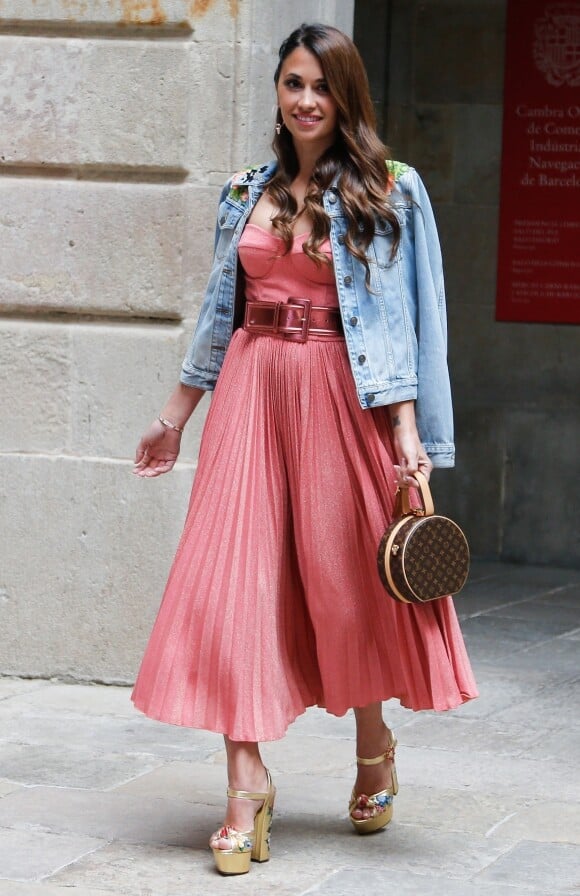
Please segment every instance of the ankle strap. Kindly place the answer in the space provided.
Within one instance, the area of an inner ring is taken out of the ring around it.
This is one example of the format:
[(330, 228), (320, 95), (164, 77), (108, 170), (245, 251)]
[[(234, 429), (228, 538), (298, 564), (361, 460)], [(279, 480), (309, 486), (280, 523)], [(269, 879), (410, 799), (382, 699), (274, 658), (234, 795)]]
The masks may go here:
[(240, 790), (236, 790), (228, 786), (227, 791), (227, 796), (229, 797), (253, 800), (263, 800), (268, 796), (271, 785), (271, 780), (269, 771), (266, 768), (268, 792), (251, 792)]
[(268, 794), (265, 792), (250, 792), (233, 789), (229, 787), (227, 789), (227, 796), (229, 797), (253, 800), (265, 799)]
[(390, 761), (394, 761), (395, 749), (397, 742), (394, 738), (390, 745), (384, 753), (376, 757), (369, 759), (358, 757), (356, 757), (357, 764), (363, 766), (372, 766), (377, 765), (386, 760)]

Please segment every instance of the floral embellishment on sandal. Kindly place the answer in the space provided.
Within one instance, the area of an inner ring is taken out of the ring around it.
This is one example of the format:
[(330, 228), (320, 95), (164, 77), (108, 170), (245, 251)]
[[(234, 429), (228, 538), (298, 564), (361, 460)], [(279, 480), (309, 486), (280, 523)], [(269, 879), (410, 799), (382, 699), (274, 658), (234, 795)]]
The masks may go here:
[(244, 203), (248, 201), (249, 195), (248, 186), (253, 182), (257, 175), (261, 175), (268, 170), (268, 166), (252, 166), (242, 171), (235, 174), (232, 179), (230, 189), (228, 193), (228, 198), (240, 203)]
[(353, 808), (362, 810), (367, 809), (371, 810), (371, 817), (379, 814), (385, 811), (385, 809), (393, 803), (393, 796), (384, 791), (370, 797), (365, 794), (359, 795), (356, 799), (356, 803)]
[(230, 841), (230, 851), (242, 853), (252, 850), (253, 841), (247, 832), (241, 832), (227, 824), (213, 834), (210, 843), (215, 842), (220, 839), (226, 839)]

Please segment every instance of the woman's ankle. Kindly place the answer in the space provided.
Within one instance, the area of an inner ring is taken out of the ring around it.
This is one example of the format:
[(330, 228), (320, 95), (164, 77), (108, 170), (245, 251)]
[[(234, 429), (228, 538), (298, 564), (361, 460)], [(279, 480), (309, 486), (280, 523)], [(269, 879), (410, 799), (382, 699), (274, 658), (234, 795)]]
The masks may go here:
[(381, 724), (370, 729), (357, 730), (356, 749), (356, 755), (362, 758), (371, 759), (377, 757), (387, 749), (392, 739), (392, 732), (383, 721)]
[(260, 753), (258, 744), (250, 742), (235, 742), (225, 738), (227, 758), (228, 786), (233, 789), (253, 792), (256, 791), (260, 792), (264, 790), (267, 783), (267, 774)]

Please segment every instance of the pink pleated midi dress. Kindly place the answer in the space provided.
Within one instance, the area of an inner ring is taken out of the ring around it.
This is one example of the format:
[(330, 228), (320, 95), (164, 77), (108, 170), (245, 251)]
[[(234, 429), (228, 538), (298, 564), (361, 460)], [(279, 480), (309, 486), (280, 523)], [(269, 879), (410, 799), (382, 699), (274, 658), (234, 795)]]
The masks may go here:
[[(281, 738), (290, 723), (310, 705), (320, 705), (339, 717), (351, 707), (394, 698), (411, 709), (450, 709), (478, 695), (451, 597), (419, 606), (398, 604), (385, 593), (377, 572), (376, 548), (394, 510), (395, 475), (392, 437), (387, 408), (363, 410), (358, 403), (343, 336), (315, 336), (302, 343), (271, 335), (257, 335), (238, 328), (232, 337), (207, 416), (186, 523), (131, 699), (151, 719), (224, 733), (236, 741), (266, 741)], [(277, 236), (249, 223), (242, 236), (238, 253), (245, 273), (247, 299), (273, 301), (295, 296), (312, 299), (313, 305), (339, 307), (331, 264), (318, 266), (301, 249), (307, 234), (295, 237), (290, 253)], [(330, 259), (330, 244), (321, 247)]]

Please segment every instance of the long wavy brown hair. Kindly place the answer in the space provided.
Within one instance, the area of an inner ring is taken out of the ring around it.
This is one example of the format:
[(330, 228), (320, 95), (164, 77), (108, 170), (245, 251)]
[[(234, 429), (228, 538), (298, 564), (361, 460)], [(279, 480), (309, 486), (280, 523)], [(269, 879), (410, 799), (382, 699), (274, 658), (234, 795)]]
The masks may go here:
[[(337, 105), (337, 129), (335, 141), (317, 161), (305, 199), (304, 207), (312, 222), (312, 231), (304, 246), (305, 253), (319, 264), (329, 261), (319, 248), (330, 232), (330, 223), (323, 206), (322, 194), (335, 182), (347, 220), (345, 244), (349, 251), (365, 265), (369, 282), (369, 268), (365, 252), (373, 238), (378, 216), (386, 219), (393, 228), (393, 257), (396, 251), (400, 236), (400, 223), (388, 199), (388, 172), (385, 161), (391, 156), (376, 134), (376, 120), (364, 64), (352, 40), (336, 28), (316, 23), (300, 25), (281, 45), (274, 81), (277, 88), (283, 62), (297, 47), (304, 47), (316, 56), (319, 61), (331, 94)], [(298, 173), (299, 165), (292, 138), (285, 126), (275, 136), (272, 145), (278, 161), (278, 169), (266, 190), (279, 210), (271, 222), (290, 251), (293, 242), (292, 225), (298, 213), (297, 203), (290, 191), (290, 185)], [(282, 124), (281, 111), (277, 108), (277, 123)]]

